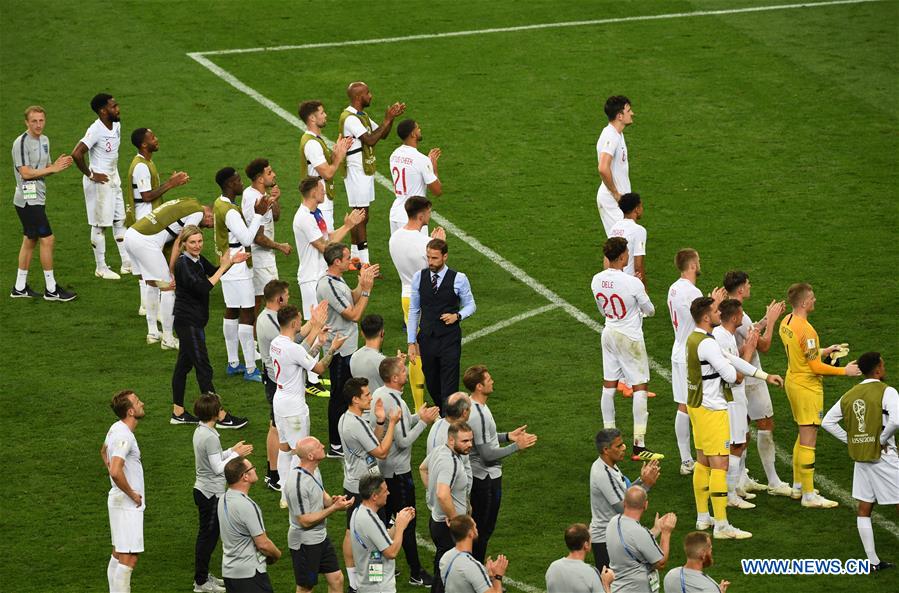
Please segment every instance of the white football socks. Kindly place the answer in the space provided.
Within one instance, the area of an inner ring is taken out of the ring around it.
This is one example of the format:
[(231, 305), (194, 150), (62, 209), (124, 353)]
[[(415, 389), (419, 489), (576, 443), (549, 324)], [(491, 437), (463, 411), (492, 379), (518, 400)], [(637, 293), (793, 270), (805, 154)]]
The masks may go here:
[(119, 564), (117, 559), (112, 555), (108, 564), (107, 571), (107, 576), (109, 589), (110, 593), (113, 593), (115, 590), (115, 580), (116, 570)]
[(144, 303), (146, 314), (146, 319), (148, 330), (148, 335), (158, 335), (159, 331), (158, 326), (158, 319), (160, 308), (160, 291), (158, 287), (148, 285), (144, 284)]
[(728, 458), (728, 468), (726, 473), (728, 498), (729, 501), (735, 501), (737, 496), (735, 491), (740, 479), (740, 472), (741, 468), (739, 456), (729, 455)]
[(55, 278), (53, 270), (44, 270), (45, 286), (47, 291), (51, 292), (55, 292), (57, 287)]
[(358, 252), (358, 258), (359, 256), (361, 262), (364, 263), (370, 263), (369, 258), (369, 250), (367, 247), (364, 249), (359, 249)]
[(18, 292), (24, 290), (27, 282), (27, 278), (29, 271), (27, 270), (17, 269), (17, 276), (15, 284), (15, 288)]
[(238, 330), (238, 319), (223, 319), (223, 331), (228, 361), (229, 365), (234, 366), (239, 365), (238, 343), (239, 345)]
[(870, 517), (857, 517), (857, 528), (866, 554), (869, 561), (872, 565), (878, 565), (880, 561), (875, 549), (874, 537), (872, 525)]
[(281, 495), (281, 500), (286, 502), (286, 495), (287, 487), (293, 455), (292, 451), (283, 451), (279, 447), (277, 461), (277, 469), (279, 473), (280, 481), (282, 486)]
[(255, 350), (252, 324), (238, 324), (238, 338), (245, 362), (246, 372), (251, 374), (255, 369)]
[(690, 445), (690, 419), (687, 413), (678, 410), (675, 419), (675, 430), (678, 448), (680, 454), (681, 462), (693, 461)]
[(351, 567), (347, 566), (346, 569), (350, 588), (357, 589), (358, 587), (358, 578), (355, 567)]
[(600, 405), (603, 424), (604, 428), (615, 428), (616, 426), (614, 397), (616, 392), (616, 387), (609, 388), (603, 387)]
[(130, 266), (131, 264), (129, 255), (125, 247), (124, 240), (125, 230), (124, 221), (115, 221), (113, 224), (113, 235), (120, 255), (122, 266)]
[(133, 569), (121, 563), (117, 566), (114, 581), (115, 588), (113, 593), (130, 593), (131, 589), (130, 582)]
[(642, 390), (633, 392), (633, 427), (634, 431), (633, 440), (634, 445), (641, 447), (645, 447), (645, 436), (647, 429), (649, 413), (648, 412), (648, 392), (644, 389)]
[(757, 446), (759, 457), (766, 475), (767, 483), (771, 487), (780, 485), (782, 482), (777, 473), (775, 463), (775, 445), (773, 439), (773, 433), (769, 430), (757, 430)]
[(175, 294), (174, 290), (161, 291), (157, 290), (159, 293), (159, 303), (160, 319), (164, 336), (170, 339), (172, 338), (173, 324), (173, 312), (175, 301)]
[(91, 229), (90, 239), (95, 258), (96, 268), (99, 272), (108, 269), (105, 258), (106, 244), (105, 232), (103, 227), (92, 226)]

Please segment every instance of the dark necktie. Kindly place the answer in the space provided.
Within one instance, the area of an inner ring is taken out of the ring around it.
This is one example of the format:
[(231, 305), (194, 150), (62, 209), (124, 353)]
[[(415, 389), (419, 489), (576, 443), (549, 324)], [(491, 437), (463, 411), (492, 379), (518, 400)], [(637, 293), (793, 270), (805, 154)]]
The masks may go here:
[(432, 274), (432, 289), (435, 295), (438, 291), (438, 283), (439, 277), (437, 273)]

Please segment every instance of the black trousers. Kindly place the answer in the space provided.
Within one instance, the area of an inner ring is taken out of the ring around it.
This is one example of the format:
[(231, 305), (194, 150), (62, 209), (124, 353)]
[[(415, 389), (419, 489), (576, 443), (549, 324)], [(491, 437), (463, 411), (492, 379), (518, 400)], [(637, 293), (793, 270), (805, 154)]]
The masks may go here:
[(502, 495), (502, 477), (495, 478), (473, 479), (470, 501), (471, 505), (471, 515), (477, 525), (478, 533), (478, 539), (474, 542), (472, 555), (481, 562), (485, 562), (487, 548), (489, 540), (495, 528), (500, 508)]
[(218, 497), (214, 496), (208, 499), (198, 490), (194, 488), (193, 493), (195, 503), (198, 507), (199, 525), (195, 548), (195, 573), (194, 582), (201, 585), (207, 582), (211, 556), (218, 542), (220, 533), (217, 512)]
[(610, 561), (607, 548), (607, 544), (604, 542), (592, 542), (591, 547), (594, 559), (596, 570), (601, 573), (603, 566), (610, 566)]
[(214, 392), (213, 380), (213, 370), (208, 357), (205, 340), (205, 328), (175, 324), (174, 329), (180, 343), (177, 361), (172, 375), (172, 385), (173, 403), (184, 408), (185, 391), (187, 374), (194, 368), (201, 393)]
[(427, 389), (435, 404), (440, 407), (440, 415), (444, 415), (445, 400), (453, 393), (458, 392), (459, 385), (461, 350), (461, 334), (454, 333), (443, 337), (419, 336), (419, 347), (423, 372)]
[(344, 384), (352, 377), (350, 369), (350, 356), (343, 356), (335, 354), (329, 366), (329, 374), (331, 383), (328, 407), (329, 439), (331, 447), (342, 447), (338, 427), (339, 419), (348, 408), (343, 396)]
[[(416, 502), (415, 487), (412, 472), (398, 474), (391, 478), (385, 478), (389, 491), (386, 508), (388, 510), (385, 525), (389, 527), (389, 519), (393, 517), (402, 509), (408, 507), (415, 507)], [(416, 531), (417, 519), (413, 518), (404, 532), (402, 547), (412, 576), (417, 577), (422, 569), (416, 540)]]
[(431, 537), (436, 549), (434, 559), (434, 575), (431, 593), (444, 593), (444, 585), (440, 571), (440, 560), (444, 554), (455, 546), (453, 539), (448, 526), (445, 521), (437, 522), (429, 518), (429, 529)]

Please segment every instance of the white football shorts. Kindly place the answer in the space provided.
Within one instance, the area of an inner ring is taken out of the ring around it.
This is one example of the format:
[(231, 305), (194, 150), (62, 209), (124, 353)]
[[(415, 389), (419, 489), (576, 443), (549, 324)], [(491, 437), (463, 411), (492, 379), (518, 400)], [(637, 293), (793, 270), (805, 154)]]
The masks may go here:
[(103, 227), (112, 227), (114, 221), (122, 221), (126, 218), (120, 178), (118, 172), (108, 173), (109, 179), (106, 183), (96, 183), (83, 176), (82, 181), (85, 198), (88, 224), (92, 226)]
[(899, 456), (894, 448), (888, 453), (883, 454), (878, 462), (855, 462), (852, 489), (852, 497), (858, 500), (871, 503), (875, 502), (882, 505), (892, 505), (899, 504)]
[(671, 378), (673, 398), (676, 403), (685, 405), (688, 403), (687, 394), (687, 367), (686, 363), (671, 361), (672, 369)]
[(255, 306), (255, 299), (253, 283), (253, 279), (244, 279), (226, 280), (222, 279), (221, 283), (225, 304), (227, 308), (246, 308), (253, 309)]
[(253, 273), (253, 278), (254, 296), (263, 296), (265, 285), (272, 280), (278, 279), (278, 270), (276, 265), (268, 266), (260, 266), (254, 265), (252, 269)]
[(602, 345), (603, 377), (605, 381), (623, 381), (632, 386), (649, 383), (649, 364), (644, 342), (640, 340), (634, 340), (612, 329), (607, 327), (603, 330), (601, 341)]
[(748, 404), (748, 410), (749, 418), (754, 421), (766, 418), (770, 418), (774, 415), (772, 403), (767, 383), (763, 381), (756, 382), (754, 381), (745, 385), (745, 391)]
[(348, 204), (351, 208), (369, 207), (371, 203), (375, 200), (375, 195), (374, 176), (365, 175), (362, 168), (348, 167), (346, 176), (344, 182), (347, 194)]
[(121, 492), (110, 492), (108, 498), (108, 508), (111, 532), (111, 540), (114, 550), (118, 553), (126, 553), (137, 554), (144, 552), (144, 545), (143, 528), (145, 503), (138, 508), (131, 499)]

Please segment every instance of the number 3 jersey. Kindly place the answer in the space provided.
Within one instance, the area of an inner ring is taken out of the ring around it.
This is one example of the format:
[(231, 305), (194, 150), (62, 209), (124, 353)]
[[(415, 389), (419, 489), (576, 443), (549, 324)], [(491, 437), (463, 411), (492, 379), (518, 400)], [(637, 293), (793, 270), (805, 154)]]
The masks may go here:
[(606, 328), (613, 329), (633, 340), (643, 340), (642, 323), (642, 318), (652, 316), (655, 311), (642, 282), (638, 279), (620, 270), (609, 268), (595, 275), (592, 280), (591, 287), (598, 308), (605, 317)]

